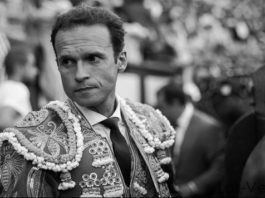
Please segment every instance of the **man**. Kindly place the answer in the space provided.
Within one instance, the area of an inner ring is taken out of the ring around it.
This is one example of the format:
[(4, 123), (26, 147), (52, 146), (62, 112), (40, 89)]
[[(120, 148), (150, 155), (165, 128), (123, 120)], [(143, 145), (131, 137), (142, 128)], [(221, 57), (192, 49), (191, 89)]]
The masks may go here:
[(216, 193), (221, 182), (223, 174), (224, 148), (224, 141), (223, 132), (221, 128), (214, 119), (203, 113), (195, 109), (188, 96), (184, 92), (181, 86), (171, 82), (160, 89), (158, 93), (160, 96), (160, 101), (158, 107), (164, 115), (168, 118), (170, 122), (176, 129), (176, 140), (171, 150), (173, 163), (173, 181), (175, 190), (183, 197), (213, 197), (217, 195)]
[(228, 197), (264, 197), (265, 193), (264, 188), (265, 183), (264, 166), (265, 160), (264, 155), (265, 143), (264, 145), (265, 133), (265, 93), (264, 84), (265, 66), (263, 65), (252, 74), (251, 77), (253, 85), (252, 89), (254, 102), (253, 106), (253, 110), (248, 112), (237, 121), (231, 129), (227, 143), (226, 156), (226, 175), (225, 195)]
[(4, 63), (7, 76), (7, 80), (3, 81), (0, 85), (0, 128), (1, 132), (4, 128), (11, 126), (19, 119), (23, 117), (32, 110), (30, 99), (30, 93), (28, 88), (25, 83), (34, 81), (38, 71), (35, 62), (35, 58), (34, 53), (32, 48), (26, 45), (21, 44), (17, 46), (12, 46), (5, 59)]
[(161, 164), (169, 163), (169, 159), (166, 155), (166, 149), (173, 144), (175, 132), (163, 115), (149, 106), (123, 99), (115, 94), (115, 87), (118, 74), (126, 69), (126, 53), (123, 49), (124, 45), (124, 30), (120, 18), (106, 9), (81, 5), (72, 9), (58, 17), (52, 30), (51, 39), (55, 52), (60, 73), (65, 91), (69, 98), (64, 102), (55, 101), (48, 104), (38, 112), (31, 112), (13, 128), (6, 129), (0, 134), (1, 150), (1, 196), (56, 197), (145, 197), (170, 197), (167, 181), (169, 175), (161, 169)]

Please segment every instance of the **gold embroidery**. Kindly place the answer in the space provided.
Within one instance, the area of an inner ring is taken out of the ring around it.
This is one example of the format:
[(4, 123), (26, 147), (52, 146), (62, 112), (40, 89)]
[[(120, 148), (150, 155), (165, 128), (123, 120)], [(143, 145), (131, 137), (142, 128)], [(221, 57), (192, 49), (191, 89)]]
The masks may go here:
[(45, 109), (43, 109), (39, 111), (33, 111), (26, 115), (22, 120), (18, 121), (15, 125), (17, 127), (27, 127), (36, 126), (43, 122), (44, 121), (45, 121), (48, 116), (48, 111)]
[(39, 148), (43, 151), (44, 151), (46, 147), (50, 154), (54, 157), (58, 157), (60, 154), (60, 146), (63, 147), (68, 153), (67, 140), (67, 135), (63, 130), (64, 128), (62, 123), (58, 128), (57, 128), (55, 123), (51, 121), (45, 125), (41, 125), (36, 128), (37, 129), (29, 129), (28, 132), (33, 136), (29, 138), (33, 144)]
[[(67, 145), (69, 149), (67, 151), (66, 149), (66, 154), (60, 154), (59, 158), (60, 163), (65, 163), (69, 161), (74, 161), (72, 160), (76, 157), (77, 147), (76, 137), (72, 123), (68, 117), (68, 112), (65, 111), (60, 107), (56, 105), (51, 105), (46, 108), (53, 110), (58, 114), (62, 121), (64, 126), (66, 127), (68, 142), (68, 143), (64, 145)], [(59, 163), (57, 158), (51, 158), (51, 162), (52, 161), (56, 163)], [(68, 106), (68, 104), (69, 103), (65, 102), (65, 106)], [(63, 134), (63, 131), (62, 132)]]
[(140, 160), (137, 164), (136, 162), (135, 175), (135, 180), (133, 184), (133, 188), (135, 192), (137, 197), (140, 197), (145, 194), (146, 189), (142, 186), (146, 186), (147, 182), (147, 175), (145, 171), (143, 169)]
[(99, 167), (111, 163), (109, 162), (113, 162), (113, 158), (112, 157), (111, 152), (107, 143), (104, 141), (100, 139), (97, 139), (90, 141), (86, 143), (84, 148), (87, 148), (88, 146), (88, 150), (91, 155), (93, 155), (93, 159), (92, 166), (97, 167)]
[(66, 190), (70, 188), (73, 188), (76, 184), (76, 182), (72, 180), (72, 177), (70, 172), (68, 171), (66, 172), (61, 172), (60, 175), (61, 182), (58, 187), (59, 190)]
[(97, 135), (95, 133), (92, 129), (87, 127), (83, 125), (81, 125), (82, 132), (84, 137), (84, 143), (96, 138)]
[(1, 183), (5, 191), (7, 191), (11, 184), (14, 186), (16, 185), (18, 178), (18, 176), (22, 171), (24, 167), (24, 161), (25, 161), (23, 157), (17, 153), (11, 145), (6, 145), (5, 147), (4, 145), (1, 155), (0, 161), (1, 167), (0, 165), (1, 171)]
[(120, 176), (115, 169), (113, 165), (113, 163), (112, 163), (107, 166), (103, 175), (103, 177), (106, 181), (108, 185), (105, 185), (104, 188), (104, 197), (117, 197), (122, 195), (124, 190), (122, 182)]
[(152, 156), (149, 155), (148, 157), (150, 166), (151, 168), (154, 172), (156, 176), (158, 183), (162, 183), (168, 180), (169, 176), (167, 172), (166, 174), (161, 167), (157, 159)]
[[(59, 156), (54, 156), (47, 152), (48, 149), (44, 149), (46, 145), (42, 139), (48, 136), (43, 132), (40, 134), (38, 134), (37, 129), (27, 128), (27, 130), (21, 132), (21, 131), (15, 128), (8, 128), (3, 131), (7, 133), (14, 134), (21, 146), (28, 150), (26, 153), (20, 153), (24, 156), (30, 154), (28, 153), (33, 153), (36, 157), (44, 159), (42, 163), (35, 162), (43, 167), (50, 163), (58, 165), (64, 165), (69, 161), (75, 161), (77, 152), (77, 142), (75, 132), (72, 121), (70, 119), (66, 119), (68, 114), (69, 113), (65, 111), (60, 107), (56, 105), (50, 105), (45, 108), (51, 110), (50, 114), (56, 118), (60, 122), (64, 122), (57, 129), (57, 134), (58, 139), (57, 143), (61, 145), (66, 150), (60, 149), (62, 151)], [(38, 128), (38, 130), (42, 130), (44, 126)], [(68, 139), (61, 138), (66, 136)], [(49, 128), (52, 125), (48, 126), (44, 125)], [(55, 169), (50, 167), (49, 169)], [(33, 139), (34, 145), (32, 142)], [(55, 172), (58, 169), (56, 168)], [(67, 141), (67, 143), (63, 142)], [(6, 136), (3, 137), (6, 138)]]
[(160, 139), (160, 141), (165, 141), (169, 139), (170, 139), (172, 131), (172, 130), (168, 124), (164, 122), (161, 116), (158, 112), (155, 111), (151, 106), (134, 102), (133, 104), (130, 100), (126, 100), (127, 103), (137, 115), (138, 118), (144, 123), (147, 128), (148, 131), (156, 138)]
[(32, 167), (29, 172), (28, 174), (27, 181), (27, 196), (30, 197), (37, 197), (39, 196), (39, 192), (41, 183), (41, 175), (42, 171), (35, 167)]
[(139, 179), (145, 184), (147, 183), (147, 178), (146, 175), (147, 177), (146, 173), (142, 168), (141, 164), (139, 163), (137, 164), (136, 173), (136, 177)]
[(121, 196), (123, 193), (123, 188), (122, 181), (120, 177), (115, 169), (112, 162), (105, 167), (105, 171), (102, 176), (102, 178), (98, 177), (97, 173), (93, 172), (89, 174), (83, 174), (82, 177), (82, 181), (79, 182), (79, 186), (82, 188), (82, 193), (81, 197), (86, 197), (101, 196), (100, 191), (100, 186), (103, 186), (104, 190), (104, 192), (103, 196), (106, 197), (111, 197), (116, 196), (114, 197)]
[(160, 191), (160, 197), (171, 197), (170, 194), (170, 192), (166, 183), (161, 183), (160, 185), (159, 183)]

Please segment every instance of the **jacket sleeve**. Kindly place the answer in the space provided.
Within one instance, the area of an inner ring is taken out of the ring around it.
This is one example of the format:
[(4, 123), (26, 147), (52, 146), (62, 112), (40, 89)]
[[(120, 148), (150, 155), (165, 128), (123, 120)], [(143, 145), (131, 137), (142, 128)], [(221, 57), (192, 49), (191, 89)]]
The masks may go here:
[(195, 183), (198, 189), (199, 194), (200, 193), (204, 193), (206, 190), (210, 189), (215, 186), (219, 183), (220, 185), (223, 178), (224, 172), (224, 154), (225, 144), (223, 131), (221, 127), (217, 126), (211, 126), (204, 134), (204, 135), (200, 137), (205, 139), (203, 141), (202, 139), (204, 150), (205, 148), (205, 160), (208, 167), (208, 169), (198, 177), (193, 180)]
[(49, 171), (42, 170), (33, 165), (32, 165), (31, 161), (27, 161), (23, 156), (17, 153), (11, 144), (5, 141), (1, 147), (0, 170), (0, 197), (58, 197), (59, 193), (57, 189), (58, 184), (57, 175), (49, 173)]
[(265, 165), (265, 158), (264, 154), (265, 144), (265, 137), (263, 137), (258, 143), (251, 153), (249, 157), (246, 162), (241, 178), (240, 186), (239, 191), (239, 197), (248, 197), (252, 198), (257, 197), (264, 197), (265, 195)]

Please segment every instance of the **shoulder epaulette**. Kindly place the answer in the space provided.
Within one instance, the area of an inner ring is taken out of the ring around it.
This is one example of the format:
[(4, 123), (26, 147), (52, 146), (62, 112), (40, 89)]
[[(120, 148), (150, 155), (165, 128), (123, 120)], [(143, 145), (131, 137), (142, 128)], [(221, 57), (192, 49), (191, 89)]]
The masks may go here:
[(80, 160), (81, 160), (83, 148), (83, 137), (79, 120), (71, 111), (66, 102), (53, 101), (49, 103), (39, 111), (35, 111), (31, 112), (15, 124), (15, 127), (5, 129), (0, 135), (0, 147), (4, 141), (8, 141), (19, 154), (23, 155), (25, 159), (30, 160), (40, 168), (50, 170), (57, 172), (66, 172), (78, 166)]

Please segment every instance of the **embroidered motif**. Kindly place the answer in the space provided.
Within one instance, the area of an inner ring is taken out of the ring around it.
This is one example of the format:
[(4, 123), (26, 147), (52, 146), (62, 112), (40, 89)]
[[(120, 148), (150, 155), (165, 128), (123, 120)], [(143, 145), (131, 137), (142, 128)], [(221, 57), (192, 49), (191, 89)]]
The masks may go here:
[(86, 143), (84, 147), (88, 147), (88, 150), (91, 155), (93, 155), (93, 159), (92, 166), (97, 167), (103, 166), (104, 165), (109, 164), (109, 163), (114, 161), (109, 148), (108, 144), (104, 141), (100, 139), (97, 139), (90, 141)]
[(50, 154), (54, 157), (58, 157), (60, 154), (60, 146), (63, 147), (66, 152), (68, 152), (67, 141), (67, 135), (64, 131), (64, 127), (62, 123), (58, 128), (57, 128), (55, 123), (51, 121), (47, 123), (48, 124), (38, 126), (36, 129), (29, 129), (28, 132), (33, 136), (29, 138), (33, 144), (42, 150), (47, 149)]
[(134, 182), (133, 185), (134, 190), (143, 195), (146, 195), (147, 194), (147, 190), (143, 187), (141, 186), (136, 182)]
[(59, 190), (66, 190), (70, 188), (74, 188), (75, 184), (76, 185), (75, 181), (72, 180), (71, 173), (69, 172), (62, 172), (60, 175), (61, 182), (58, 187)]
[(1, 182), (3, 187), (6, 192), (12, 183), (13, 186), (17, 185), (16, 184), (18, 179), (18, 175), (21, 173), (24, 168), (24, 158), (16, 152), (12, 146), (13, 145), (7, 144), (9, 145), (4, 146), (2, 151), (0, 160), (1, 176)]
[(102, 195), (100, 193), (100, 188), (98, 188), (92, 187), (94, 188), (84, 188), (81, 196), (79, 197), (102, 197)]
[(172, 161), (171, 157), (168, 157), (166, 152), (167, 151), (163, 150), (160, 149), (156, 151), (157, 160), (158, 159), (160, 164), (168, 164)]
[(152, 156), (148, 156), (150, 166), (156, 175), (157, 179), (158, 182), (161, 183), (167, 181), (169, 177), (168, 173), (164, 172), (160, 165), (159, 166), (159, 162)]
[(106, 197), (121, 197), (124, 192), (124, 188), (122, 182), (122, 181), (119, 175), (115, 169), (113, 165), (113, 163), (112, 163), (108, 165), (104, 172), (103, 177), (106, 181), (108, 185), (104, 186), (104, 191), (105, 189), (103, 196)]
[(89, 174), (83, 174), (82, 177), (82, 181), (79, 182), (79, 185), (82, 189), (82, 193), (81, 197), (103, 197), (100, 193), (100, 186), (103, 186), (104, 190), (104, 192), (103, 196), (106, 197), (118, 197), (122, 195), (124, 190), (121, 179), (117, 173), (112, 162), (105, 167), (105, 171), (102, 176), (102, 178), (99, 178), (97, 174), (93, 172)]
[(136, 165), (135, 170), (135, 176), (136, 180), (133, 184), (133, 188), (135, 192), (136, 190), (137, 196), (138, 197), (142, 196), (140, 195), (144, 195), (148, 192), (147, 191), (143, 186), (146, 186), (147, 182), (147, 176), (145, 171), (143, 170), (140, 162), (139, 161)]
[(144, 185), (145, 184), (147, 183), (147, 175), (145, 171), (143, 169), (141, 164), (140, 159), (138, 159), (136, 164), (135, 165), (135, 176), (138, 182), (140, 179), (141, 183), (142, 181)]
[(40, 124), (44, 121), (45, 121), (48, 116), (48, 110), (44, 109), (43, 109), (39, 111), (33, 111), (27, 114), (22, 120), (18, 121), (15, 125), (17, 127), (27, 127), (36, 126)]
[(80, 112), (70, 99), (66, 100), (67, 104), (71, 109), (74, 115), (75, 114), (77, 116), (80, 122), (81, 128), (82, 133), (84, 137), (84, 142), (87, 142), (95, 138), (96, 138), (97, 134), (95, 132), (92, 128), (92, 127), (86, 119)]
[(163, 135), (162, 131), (164, 131), (161, 124), (161, 120), (154, 114), (153, 109), (150, 108), (152, 107), (146, 106), (147, 107), (141, 110), (143, 110), (142, 113), (146, 116), (141, 116), (144, 121), (146, 124), (148, 129), (152, 134), (156, 136), (160, 139), (162, 139), (162, 135)]
[[(160, 149), (164, 149), (169, 147), (173, 145), (175, 138), (175, 131), (168, 121), (159, 111), (155, 111), (154, 109), (147, 105), (140, 105), (137, 103), (131, 103), (128, 99), (126, 102), (123, 98), (119, 98), (121, 105), (124, 109), (128, 115), (129, 118), (134, 124), (137, 127), (140, 134), (142, 136), (146, 139), (147, 143), (143, 144), (144, 150), (146, 153), (150, 154), (154, 152), (155, 148)], [(152, 126), (155, 122), (156, 124), (154, 125), (158, 126), (156, 130), (153, 130), (153, 126)], [(168, 130), (166, 129), (162, 129), (162, 126), (165, 126), (168, 125)]]
[(170, 192), (166, 183), (162, 183), (159, 185), (160, 189), (160, 197), (171, 197), (170, 194)]
[[(147, 155), (143, 155), (136, 150), (134, 150), (135, 157), (134, 160), (134, 164), (135, 166), (133, 170), (135, 174), (132, 179), (132, 181), (137, 181), (138, 184), (142, 187), (146, 188), (148, 192), (148, 195), (155, 196), (156, 196), (157, 192), (159, 192), (159, 188), (157, 182), (155, 181), (156, 177), (157, 176), (153, 174), (152, 167), (145, 163), (145, 161), (147, 162), (148, 160)], [(132, 120), (129, 119), (125, 113), (124, 118), (125, 119), (130, 132), (131, 132), (131, 136), (140, 151), (141, 151), (142, 147), (141, 146), (147, 143), (143, 136), (141, 135), (139, 131), (140, 129), (136, 127)], [(142, 194), (132, 186), (131, 190), (131, 196), (136, 197), (143, 197), (143, 194)], [(132, 148), (134, 148), (134, 144), (132, 144)], [(152, 182), (146, 182), (148, 181), (154, 181)], [(154, 175), (154, 177), (151, 176)], [(140, 157), (142, 156), (143, 158)]]
[(94, 196), (98, 197), (102, 197), (100, 193), (100, 189), (99, 186), (101, 185), (101, 181), (98, 178), (97, 174), (96, 173), (95, 173), (88, 174), (83, 174), (82, 176), (82, 180), (83, 181), (79, 182), (79, 185), (82, 189), (82, 193), (81, 197), (90, 197)]
[(39, 192), (41, 183), (41, 177), (42, 171), (35, 167), (32, 167), (29, 172), (28, 174), (27, 181), (27, 196), (30, 197), (37, 197), (39, 196)]
[[(37, 129), (32, 129), (28, 128), (22, 132), (15, 128), (8, 128), (3, 131), (0, 135), (0, 147), (2, 146), (3, 142), (7, 140), (14, 148), (19, 154), (23, 155), (25, 159), (32, 162), (32, 164), (36, 164), (38, 168), (47, 170), (51, 170), (55, 172), (66, 172), (78, 167), (80, 161), (82, 157), (83, 151), (83, 135), (81, 131), (81, 127), (78, 119), (71, 111), (67, 103), (63, 103), (58, 101), (54, 101), (45, 106), (44, 108), (49, 110), (49, 113), (53, 119), (58, 121), (58, 122), (62, 121), (66, 129), (67, 137), (68, 145), (67, 143), (68, 152), (62, 152), (57, 157), (56, 149), (50, 147), (50, 153), (55, 154), (55, 157), (47, 152), (48, 148), (43, 150), (42, 150), (35, 145), (31, 143), (30, 138), (32, 134), (29, 133), (29, 130), (33, 131)], [(48, 128), (55, 125), (50, 124)], [(70, 189), (75, 186), (69, 186)]]
[(82, 128), (82, 132), (84, 136), (84, 143), (96, 138), (96, 136), (97, 136), (93, 130), (83, 125), (80, 127)]
[[(167, 126), (162, 120), (161, 116), (158, 116), (159, 114), (151, 109), (151, 107), (150, 107), (146, 109), (147, 111), (145, 114), (147, 118), (145, 118), (145, 123), (148, 131), (150, 131), (153, 135), (156, 146), (158, 149), (158, 145), (161, 144), (160, 149), (164, 149), (172, 145), (174, 141), (172, 143), (171, 138), (172, 137), (170, 136), (175, 137), (175, 130), (170, 128), (168, 124)], [(161, 143), (162, 141), (162, 145)]]
[[(63, 123), (66, 128), (68, 140), (69, 151), (67, 154), (58, 156), (60, 157), (61, 166), (62, 167), (57, 167), (55, 171), (59, 171), (59, 169), (64, 172), (66, 172), (78, 166), (83, 154), (83, 135), (81, 129), (80, 121), (78, 117), (71, 112), (68, 101), (64, 102), (54, 101), (49, 103), (45, 108), (50, 109), (56, 112), (62, 120)], [(68, 162), (71, 161), (70, 163)]]

